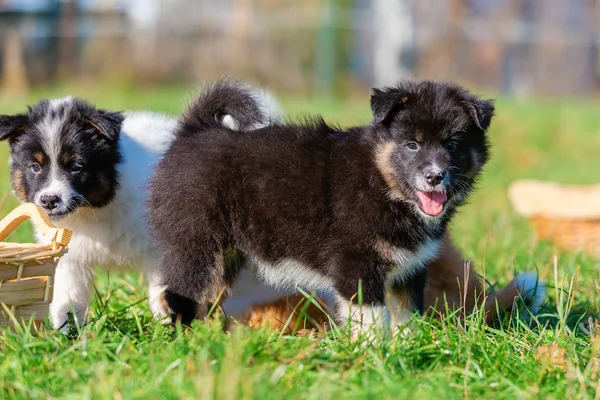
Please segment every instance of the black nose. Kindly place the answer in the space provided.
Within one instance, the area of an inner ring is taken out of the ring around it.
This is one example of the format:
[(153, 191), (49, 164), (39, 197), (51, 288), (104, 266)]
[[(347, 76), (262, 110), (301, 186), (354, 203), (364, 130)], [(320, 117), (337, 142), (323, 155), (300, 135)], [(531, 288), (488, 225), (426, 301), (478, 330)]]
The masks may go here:
[(49, 211), (53, 210), (57, 208), (61, 202), (61, 200), (59, 196), (53, 195), (44, 195), (40, 197), (40, 202), (42, 206), (43, 207)]
[(444, 172), (438, 169), (431, 169), (425, 174), (425, 178), (428, 184), (432, 186), (435, 186), (439, 184), (443, 181), (444, 177)]

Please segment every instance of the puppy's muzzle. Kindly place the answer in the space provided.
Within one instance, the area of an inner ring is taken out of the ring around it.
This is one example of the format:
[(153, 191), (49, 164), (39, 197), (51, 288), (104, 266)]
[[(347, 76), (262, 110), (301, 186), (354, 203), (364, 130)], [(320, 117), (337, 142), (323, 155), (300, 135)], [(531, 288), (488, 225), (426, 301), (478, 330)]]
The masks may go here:
[(63, 203), (62, 199), (59, 196), (55, 195), (42, 195), (40, 198), (40, 205), (47, 211), (52, 211), (58, 208), (62, 207)]

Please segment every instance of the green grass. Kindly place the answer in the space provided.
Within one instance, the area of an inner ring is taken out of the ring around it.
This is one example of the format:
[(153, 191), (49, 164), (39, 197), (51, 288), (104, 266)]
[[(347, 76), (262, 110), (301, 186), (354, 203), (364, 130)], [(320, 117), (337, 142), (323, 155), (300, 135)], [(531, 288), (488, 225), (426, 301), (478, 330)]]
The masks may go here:
[[(500, 99), (490, 135), (493, 142), (493, 158), (485, 170), (479, 189), (452, 226), (455, 240), (490, 283), (504, 285), (519, 271), (538, 270), (542, 278), (550, 282), (550, 299), (540, 325), (532, 328), (512, 321), (497, 329), (480, 326), (475, 315), (464, 324), (452, 318), (444, 323), (427, 320), (416, 320), (410, 337), (384, 340), (377, 344), (351, 343), (345, 332), (334, 332), (322, 339), (282, 336), (265, 330), (254, 331), (241, 327), (225, 334), (218, 322), (194, 324), (194, 330), (176, 332), (153, 321), (146, 305), (143, 280), (138, 274), (98, 273), (97, 295), (91, 310), (91, 323), (73, 340), (52, 331), (35, 336), (22, 332), (0, 333), (0, 398), (304, 398), (532, 398), (598, 398), (600, 394), (600, 337), (578, 329), (578, 322), (596, 316), (600, 291), (599, 260), (583, 253), (560, 252), (548, 242), (537, 242), (528, 223), (513, 212), (505, 191), (512, 180), (529, 177), (569, 183), (597, 183), (600, 169), (600, 117), (597, 104), (569, 101), (541, 101), (519, 102)], [(100, 106), (116, 109), (151, 109), (177, 114), (185, 104), (186, 90), (181, 88), (79, 88), (51, 88), (22, 99), (0, 97), (0, 113), (16, 112), (39, 97), (69, 93), (91, 98)], [(292, 113), (321, 112), (329, 119), (347, 125), (363, 122), (369, 119), (368, 101), (360, 101), (285, 99), (285, 108)], [(0, 215), (5, 214), (17, 204), (10, 192), (7, 144), (0, 144)], [(558, 344), (565, 352), (564, 363), (560, 357), (553, 363), (535, 360), (538, 347)], [(31, 228), (23, 227), (10, 240), (31, 241)], [(554, 273), (553, 255), (559, 255)]]

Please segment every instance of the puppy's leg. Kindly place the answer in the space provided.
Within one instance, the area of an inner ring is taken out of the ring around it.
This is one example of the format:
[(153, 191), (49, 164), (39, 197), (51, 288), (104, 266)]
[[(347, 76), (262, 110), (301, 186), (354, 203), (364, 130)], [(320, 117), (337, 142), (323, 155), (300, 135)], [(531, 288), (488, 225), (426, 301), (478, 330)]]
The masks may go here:
[(359, 304), (354, 301), (354, 296), (350, 297), (339, 295), (336, 300), (337, 306), (337, 318), (340, 323), (350, 323), (350, 327), (353, 339), (357, 339), (361, 334), (365, 334), (369, 337), (374, 337), (377, 330), (383, 330), (387, 333), (389, 326), (390, 316), (387, 308), (384, 302), (372, 302)]
[(194, 248), (179, 248), (164, 253), (161, 271), (165, 288), (164, 299), (169, 310), (173, 324), (180, 320), (182, 324), (189, 325), (195, 318), (204, 318), (208, 311), (209, 302), (217, 300), (225, 282), (225, 270), (224, 255), (222, 251), (212, 243), (197, 243)]
[(94, 276), (94, 272), (92, 267), (79, 265), (72, 260), (71, 254), (67, 254), (58, 263), (54, 279), (53, 300), (50, 306), (50, 315), (54, 329), (60, 329), (65, 333), (69, 331), (68, 317), (68, 313), (75, 311), (74, 316), (75, 322), (81, 326), (85, 321), (86, 314), (89, 303), (89, 299)]
[(443, 244), (438, 257), (427, 265), (427, 277), (424, 292), (425, 313), (435, 318), (442, 318), (449, 312), (459, 311), (461, 315), (468, 315), (484, 301), (484, 286), (471, 261), (464, 258), (462, 253), (452, 242), (447, 232), (443, 239)]
[(147, 290), (150, 307), (155, 319), (162, 320), (168, 316), (168, 312), (163, 300), (163, 294), (166, 287), (161, 284), (162, 280), (160, 275), (159, 264), (157, 260), (147, 260), (144, 265), (148, 282), (148, 288)]
[[(390, 321), (389, 312), (385, 303), (385, 275), (383, 272), (379, 273), (365, 274), (359, 278), (346, 277), (337, 279), (336, 288), (337, 318), (340, 323), (350, 323), (353, 338), (356, 339), (361, 333), (365, 333), (369, 336), (374, 336), (376, 329), (382, 329), (387, 333)], [(359, 293), (359, 280), (361, 283)]]
[[(427, 270), (425, 268), (417, 274), (403, 281), (395, 281), (390, 283), (386, 296), (387, 304), (389, 308), (392, 326), (405, 325), (416, 312), (422, 315), (424, 311), (424, 290)], [(407, 327), (403, 332), (405, 335), (410, 329)]]

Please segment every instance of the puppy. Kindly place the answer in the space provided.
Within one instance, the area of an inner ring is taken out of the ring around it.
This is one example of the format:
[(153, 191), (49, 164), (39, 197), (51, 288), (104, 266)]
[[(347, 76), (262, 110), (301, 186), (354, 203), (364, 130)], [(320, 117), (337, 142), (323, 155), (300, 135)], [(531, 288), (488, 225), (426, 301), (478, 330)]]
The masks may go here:
[[(493, 325), (506, 314), (512, 312), (517, 298), (522, 299), (532, 315), (537, 314), (543, 302), (546, 292), (545, 285), (539, 281), (537, 275), (529, 272), (521, 273), (507, 286), (497, 289), (485, 289), (485, 284), (475, 270), (470, 261), (465, 259), (446, 233), (438, 258), (427, 264), (427, 274), (424, 291), (424, 313), (442, 319), (449, 313), (457, 312), (463, 317), (472, 313), (475, 309), (482, 310), (484, 314), (484, 323)], [(321, 293), (318, 300), (322, 307), (313, 306), (305, 307), (306, 297), (294, 291), (284, 291), (274, 292), (266, 287), (261, 290), (257, 288), (258, 283), (253, 275), (244, 273), (236, 283), (232, 295), (235, 300), (236, 307), (230, 308), (232, 318), (245, 323), (254, 328), (265, 326), (286, 333), (292, 333), (295, 328), (306, 326), (319, 329), (327, 326), (328, 322), (327, 310), (333, 306), (333, 298), (326, 293)], [(394, 294), (388, 300), (392, 308), (396, 301)], [(306, 316), (306, 322), (301, 319)]]
[[(371, 124), (346, 130), (331, 127), (318, 117), (298, 125), (273, 124), (251, 132), (238, 132), (223, 127), (218, 115), (236, 114), (233, 106), (219, 113), (207, 113), (207, 106), (226, 93), (231, 100), (232, 84), (222, 80), (202, 94), (183, 115), (173, 143), (158, 165), (152, 178), (149, 199), (149, 213), (157, 247), (161, 252), (161, 266), (166, 289), (165, 298), (174, 322), (179, 318), (184, 324), (205, 315), (209, 306), (227, 286), (234, 282), (239, 271), (227, 262), (232, 253), (241, 255), (252, 261), (260, 275), (269, 283), (330, 291), (336, 297), (338, 321), (350, 321), (354, 335), (373, 325), (386, 326), (390, 320), (386, 305), (386, 284), (391, 283), (404, 308), (423, 310), (424, 265), (436, 257), (448, 222), (470, 193), (474, 182), (488, 158), (488, 140), (486, 135), (494, 110), (492, 101), (478, 99), (457, 85), (427, 81), (402, 83), (396, 87), (372, 91), (371, 104), (374, 118)], [(240, 91), (234, 103), (247, 104), (253, 100)]]
[(452, 242), (450, 237), (446, 235), (440, 256), (427, 266), (427, 277), (424, 294), (425, 309), (435, 317), (443, 318), (447, 311), (452, 312), (458, 311), (461, 316), (471, 314), (475, 308), (483, 311), (485, 324), (494, 325), (504, 314), (512, 312), (517, 298), (521, 299), (533, 315), (537, 314), (544, 300), (546, 292), (545, 286), (534, 273), (528, 272), (521, 273), (510, 283), (506, 286), (497, 290), (491, 289), (485, 289), (485, 284), (474, 269), (469, 260), (466, 260)]
[[(148, 179), (153, 168), (174, 137), (177, 124), (176, 119), (145, 112), (121, 113), (99, 109), (81, 99), (66, 97), (61, 99), (40, 101), (23, 114), (0, 116), (0, 140), (8, 140), (11, 149), (12, 183), (15, 195), (23, 202), (32, 202), (44, 207), (56, 226), (73, 230), (69, 253), (60, 260), (57, 268), (51, 314), (53, 325), (66, 331), (67, 314), (74, 309), (77, 320), (82, 324), (94, 279), (94, 267), (140, 267), (147, 276), (150, 307), (157, 318), (167, 316), (160, 300), (161, 289), (158, 276), (159, 256), (150, 239), (145, 208)], [(277, 111), (270, 97), (246, 90), (247, 95), (256, 99), (251, 105), (265, 109), (243, 109), (254, 114), (263, 112), (275, 116)], [(252, 123), (240, 118), (240, 125), (245, 128)], [(231, 126), (235, 122), (227, 119), (222, 122)]]

